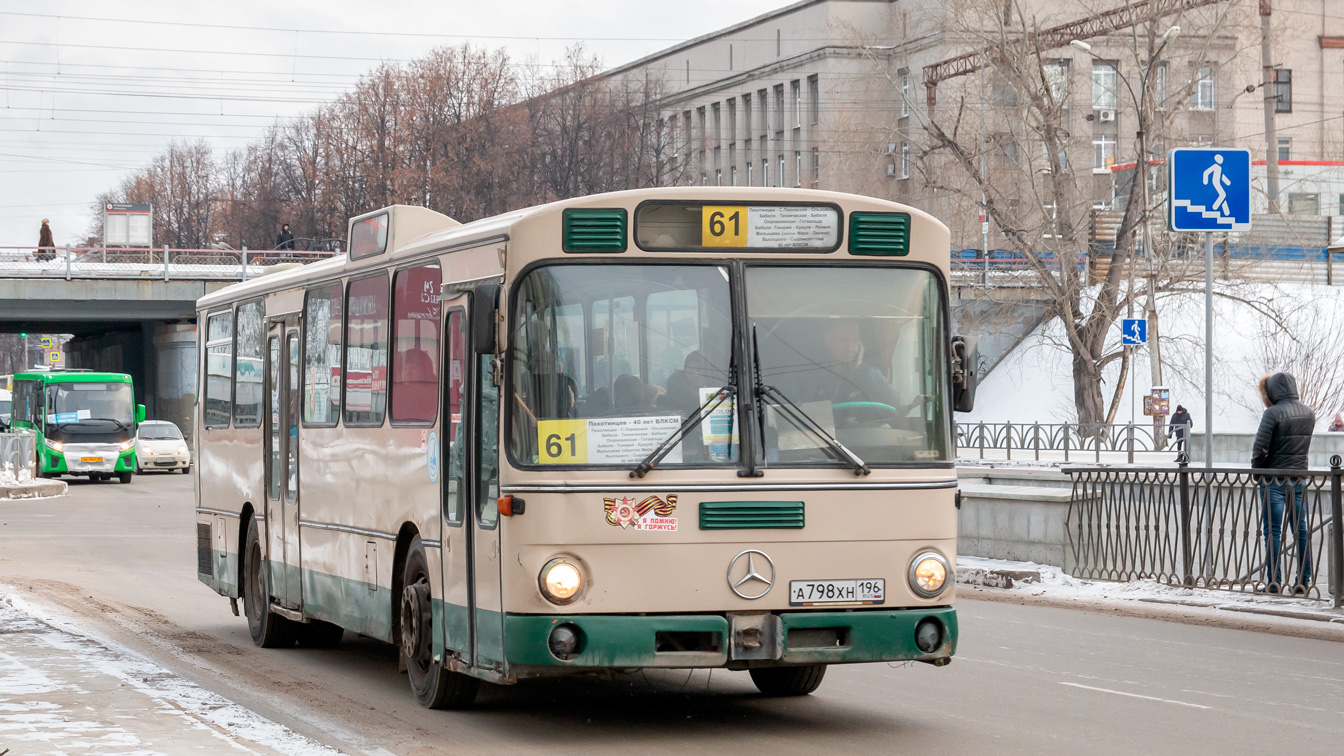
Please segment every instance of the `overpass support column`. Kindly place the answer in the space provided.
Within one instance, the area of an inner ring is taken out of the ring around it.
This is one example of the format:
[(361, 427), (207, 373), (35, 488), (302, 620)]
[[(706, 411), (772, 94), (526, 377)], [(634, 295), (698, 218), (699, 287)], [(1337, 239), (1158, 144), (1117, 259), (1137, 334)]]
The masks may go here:
[(154, 375), (153, 418), (175, 422), (191, 444), (193, 410), (196, 398), (197, 374), (197, 351), (196, 326), (189, 324), (156, 324), (152, 336)]

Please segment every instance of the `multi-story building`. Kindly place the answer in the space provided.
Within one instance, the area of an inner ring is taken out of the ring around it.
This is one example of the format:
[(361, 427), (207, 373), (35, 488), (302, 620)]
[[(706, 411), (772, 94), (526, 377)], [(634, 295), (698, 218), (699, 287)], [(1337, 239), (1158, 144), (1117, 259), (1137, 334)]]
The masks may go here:
[[(1266, 94), (1274, 116), (1282, 212), (1316, 215), (1344, 215), (1344, 19), (1337, 0), (1274, 0), (1270, 40), (1273, 81), (1268, 94), (1262, 84), (1260, 0), (1153, 0), (1154, 5), (1186, 9), (1127, 27), (1108, 23), (1105, 13), (1125, 6), (1121, 0), (804, 0), (615, 68), (609, 76), (653, 75), (662, 80), (665, 136), (685, 182), (747, 186), (806, 186), (871, 194), (924, 207), (950, 223), (957, 246), (1004, 245), (998, 228), (981, 240), (979, 172), (1016, 217), (1052, 218), (1059, 210), (1051, 191), (1039, 188), (1041, 175), (1069, 176), (1068, 199), (1087, 209), (1117, 207), (1125, 198), (1125, 165), (1137, 162), (1139, 113), (1147, 114), (1146, 150), (1157, 161), (1167, 148), (1203, 144), (1248, 147), (1259, 162), (1260, 212), (1268, 208), (1264, 182)], [(1006, 60), (988, 56), (988, 67), (941, 81), (932, 99), (924, 81), (935, 64), (978, 49), (1014, 51)]]

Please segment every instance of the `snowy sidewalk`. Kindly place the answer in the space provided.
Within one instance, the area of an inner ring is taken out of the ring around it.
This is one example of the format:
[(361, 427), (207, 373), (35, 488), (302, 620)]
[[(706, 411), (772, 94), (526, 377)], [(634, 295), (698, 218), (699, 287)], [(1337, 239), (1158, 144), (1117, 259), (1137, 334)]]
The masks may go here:
[(339, 753), (288, 730), (157, 666), (54, 627), (34, 617), (34, 612), (17, 599), (0, 595), (0, 755), (8, 749), (11, 755), (88, 753), (148, 756), (155, 754), (280, 754), (288, 756), (334, 756)]
[(1072, 603), (1084, 606), (1102, 606), (1108, 609), (1133, 610), (1138, 607), (1159, 605), (1198, 613), (1206, 620), (1211, 613), (1241, 617), (1256, 616), (1277, 621), (1285, 630), (1295, 627), (1314, 635), (1323, 630), (1344, 640), (1344, 610), (1335, 610), (1331, 601), (1261, 595), (1231, 591), (1183, 588), (1146, 580), (1128, 582), (1092, 581), (1071, 577), (1055, 566), (958, 555), (956, 577), (958, 585), (992, 594), (1042, 599), (1058, 605)]

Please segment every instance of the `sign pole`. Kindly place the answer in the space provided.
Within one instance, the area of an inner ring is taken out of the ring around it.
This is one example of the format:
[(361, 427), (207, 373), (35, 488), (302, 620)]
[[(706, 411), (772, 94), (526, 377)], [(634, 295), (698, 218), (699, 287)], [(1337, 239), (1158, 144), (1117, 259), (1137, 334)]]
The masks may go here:
[(1212, 308), (1213, 287), (1212, 232), (1205, 232), (1205, 256), (1206, 260), (1205, 281), (1206, 285), (1205, 306), (1205, 334), (1206, 338), (1205, 357), (1205, 410), (1206, 466), (1213, 467), (1213, 385), (1212, 376), (1213, 356), (1212, 343), (1213, 339)]

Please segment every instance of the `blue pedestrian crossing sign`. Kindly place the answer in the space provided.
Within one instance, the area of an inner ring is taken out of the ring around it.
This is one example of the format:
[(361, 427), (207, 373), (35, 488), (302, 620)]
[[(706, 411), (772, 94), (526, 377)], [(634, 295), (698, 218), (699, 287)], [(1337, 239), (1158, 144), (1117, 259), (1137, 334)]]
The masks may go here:
[(1122, 345), (1126, 346), (1146, 344), (1146, 325), (1147, 327), (1146, 319), (1140, 318), (1126, 318), (1122, 320)]
[(1243, 149), (1203, 148), (1180, 148), (1171, 150), (1168, 157), (1168, 211), (1169, 229), (1173, 231), (1200, 232), (1248, 231), (1251, 227), (1250, 151)]

